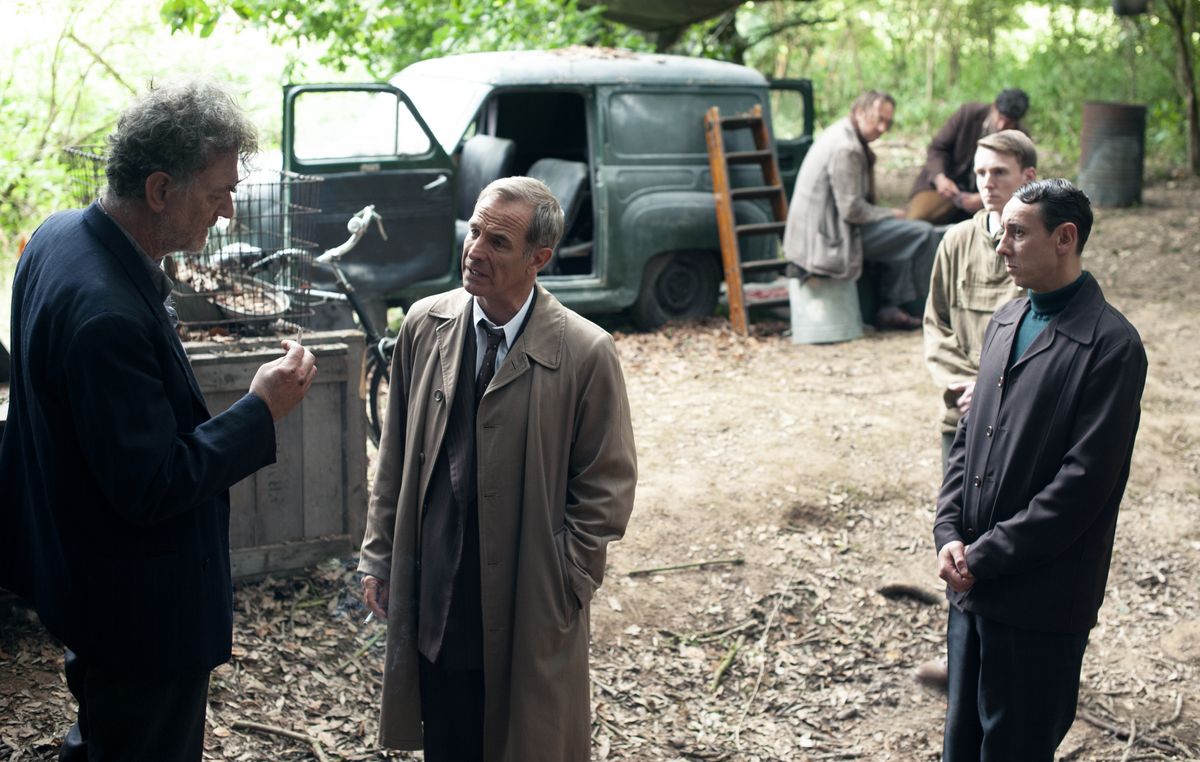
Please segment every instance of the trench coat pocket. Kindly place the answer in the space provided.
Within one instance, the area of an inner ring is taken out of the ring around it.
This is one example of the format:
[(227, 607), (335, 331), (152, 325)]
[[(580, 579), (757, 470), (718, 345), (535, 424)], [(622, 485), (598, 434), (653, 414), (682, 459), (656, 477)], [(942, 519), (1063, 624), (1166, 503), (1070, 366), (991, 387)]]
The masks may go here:
[(573, 621), (582, 607), (578, 598), (571, 585), (567, 567), (568, 562), (566, 557), (565, 542), (567, 530), (565, 525), (555, 532), (554, 539), (559, 568), (559, 574), (561, 589), (559, 610), (561, 625), (568, 626)]

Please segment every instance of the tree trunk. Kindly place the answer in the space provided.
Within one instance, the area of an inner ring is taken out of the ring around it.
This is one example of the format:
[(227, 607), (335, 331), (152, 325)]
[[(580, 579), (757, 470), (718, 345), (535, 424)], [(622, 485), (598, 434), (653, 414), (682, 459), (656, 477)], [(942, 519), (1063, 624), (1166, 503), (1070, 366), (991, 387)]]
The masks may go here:
[(1188, 0), (1164, 0), (1168, 18), (1175, 36), (1177, 53), (1177, 79), (1184, 102), (1184, 107), (1187, 120), (1187, 168), (1192, 175), (1200, 175), (1200, 105), (1197, 100), (1197, 89), (1191, 42), (1191, 35), (1194, 19), (1188, 11)]

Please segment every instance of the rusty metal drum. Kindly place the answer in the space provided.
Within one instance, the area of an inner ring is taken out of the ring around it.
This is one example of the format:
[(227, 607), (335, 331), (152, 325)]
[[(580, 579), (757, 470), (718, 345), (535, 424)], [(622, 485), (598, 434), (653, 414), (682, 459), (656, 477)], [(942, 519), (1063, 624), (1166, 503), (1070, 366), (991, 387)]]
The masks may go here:
[(1128, 206), (1140, 203), (1142, 197), (1145, 139), (1146, 106), (1133, 104), (1089, 101), (1083, 104), (1080, 167), (1078, 185), (1089, 197), (1094, 205), (1114, 207)]

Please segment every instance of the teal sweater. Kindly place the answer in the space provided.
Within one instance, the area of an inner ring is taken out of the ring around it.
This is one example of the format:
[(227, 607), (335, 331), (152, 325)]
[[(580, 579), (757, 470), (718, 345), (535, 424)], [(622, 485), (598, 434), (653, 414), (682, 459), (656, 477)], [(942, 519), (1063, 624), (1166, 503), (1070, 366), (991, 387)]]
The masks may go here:
[(1086, 270), (1074, 281), (1066, 286), (1050, 292), (1039, 293), (1029, 290), (1030, 308), (1021, 319), (1008, 364), (1010, 368), (1023, 354), (1057, 314), (1065, 308), (1089, 276)]

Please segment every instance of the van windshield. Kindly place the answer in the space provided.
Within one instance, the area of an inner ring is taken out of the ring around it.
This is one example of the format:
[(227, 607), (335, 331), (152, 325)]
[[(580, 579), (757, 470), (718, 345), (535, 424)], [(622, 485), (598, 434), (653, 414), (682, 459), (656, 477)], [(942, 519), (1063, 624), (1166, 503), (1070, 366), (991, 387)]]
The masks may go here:
[(407, 70), (395, 76), (391, 84), (403, 91), (411, 100), (433, 134), (447, 154), (452, 154), (466, 131), (485, 97), (491, 89), (491, 85), (456, 78), (432, 76)]

